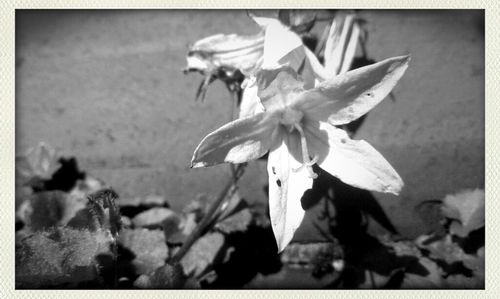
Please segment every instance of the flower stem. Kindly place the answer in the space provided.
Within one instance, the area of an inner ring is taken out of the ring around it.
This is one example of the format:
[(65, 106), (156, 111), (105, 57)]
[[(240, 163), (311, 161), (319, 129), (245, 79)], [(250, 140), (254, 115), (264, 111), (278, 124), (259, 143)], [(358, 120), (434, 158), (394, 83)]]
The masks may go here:
[(242, 176), (247, 163), (242, 164), (238, 164), (235, 169), (233, 175), (222, 190), (216, 200), (211, 203), (209, 209), (200, 222), (197, 226), (187, 238), (181, 247), (175, 254), (168, 262), (171, 263), (176, 263), (180, 261), (189, 250), (192, 246), (206, 231), (211, 224), (213, 224), (214, 217), (219, 208), (224, 200), (228, 198), (233, 195), (236, 190), (236, 183)]

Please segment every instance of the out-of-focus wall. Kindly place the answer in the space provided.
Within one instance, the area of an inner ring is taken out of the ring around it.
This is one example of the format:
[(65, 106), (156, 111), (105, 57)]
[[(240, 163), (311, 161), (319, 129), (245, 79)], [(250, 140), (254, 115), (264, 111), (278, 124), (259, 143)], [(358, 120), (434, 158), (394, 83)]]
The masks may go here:
[[(188, 44), (200, 38), (217, 33), (253, 34), (260, 29), (241, 11), (155, 11), (142, 10), (138, 11), (18, 11), (16, 17), (16, 152), (19, 153), (43, 140), (70, 156), (76, 156), (82, 169), (112, 185), (122, 197), (162, 194), (175, 209), (181, 209), (186, 202), (202, 193), (215, 196), (229, 177), (227, 165), (191, 170), (189, 164), (194, 148), (204, 136), (227, 121), (231, 112), (230, 96), (220, 82), (214, 83), (209, 90), (205, 102), (195, 102), (193, 98), (202, 76), (182, 74)], [(376, 60), (409, 53), (413, 56), (409, 69), (394, 91), (395, 101), (387, 99), (371, 112), (355, 137), (367, 140), (385, 156), (403, 177), (406, 186), (400, 197), (375, 194), (397, 228), (409, 237), (427, 230), (425, 222), (414, 213), (414, 207), (421, 201), (440, 198), (465, 188), (484, 187), (484, 15), (482, 11), (421, 11), (369, 11), (361, 13), (369, 33), (368, 54)], [(268, 181), (264, 162), (254, 162), (240, 184), (242, 195), (251, 201), (267, 199), (262, 187)]]

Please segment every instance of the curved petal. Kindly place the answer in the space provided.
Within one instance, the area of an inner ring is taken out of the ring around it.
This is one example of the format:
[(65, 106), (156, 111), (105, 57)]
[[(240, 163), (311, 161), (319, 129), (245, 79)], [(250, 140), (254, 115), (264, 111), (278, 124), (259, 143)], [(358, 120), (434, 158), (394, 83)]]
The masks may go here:
[(339, 11), (335, 16), (335, 17), (330, 28), (329, 35), (325, 45), (324, 57), (325, 61), (325, 69), (327, 69), (330, 74), (335, 75), (344, 73), (348, 70), (352, 63), (356, 50), (359, 39), (360, 29), (356, 19), (355, 13), (351, 12), (345, 12)]
[(258, 113), (256, 115), (233, 121), (221, 127), (204, 138), (195, 150), (191, 163), (191, 167), (204, 167), (219, 164), (224, 162), (241, 163), (256, 159), (265, 154), (271, 147), (273, 139), (278, 127), (278, 120), (273, 114), (267, 113)]
[[(312, 187), (312, 180), (308, 175), (308, 173), (304, 167), (298, 171), (292, 170), (299, 168), (302, 164), (293, 157), (300, 156), (300, 143), (297, 136), (286, 133), (282, 130), (283, 142), (270, 151), (269, 155), (267, 168), (269, 176), (269, 203), (271, 223), (278, 247), (280, 253), (288, 244), (292, 239), (296, 230), (301, 223), (305, 213), (301, 205), (301, 199), (305, 191)], [(299, 152), (293, 155), (294, 150)]]
[(278, 19), (262, 17), (253, 17), (254, 21), (258, 23), (265, 30), (264, 45), (264, 54), (263, 62), (261, 67), (267, 69), (277, 68), (281, 64), (287, 64), (297, 70), (302, 63), (305, 56), (304, 50), (298, 47), (302, 47), (302, 39), (297, 34), (281, 23)]
[(369, 111), (387, 96), (407, 69), (410, 56), (401, 56), (392, 58), (336, 76), (331, 79), (321, 82), (316, 88), (306, 91), (294, 100), (293, 106), (304, 113), (307, 118), (319, 121), (326, 121), (333, 125), (339, 125), (348, 123), (360, 117)]
[(404, 185), (402, 180), (398, 174), (382, 155), (369, 144), (362, 140), (354, 140), (350, 139), (345, 131), (323, 122), (307, 122), (304, 129), (311, 153), (319, 155), (318, 165), (323, 169), (347, 184), (366, 190), (398, 194)]
[(256, 80), (258, 87), (258, 96), (260, 99), (263, 106), (265, 107), (266, 111), (270, 111), (280, 109), (284, 109), (288, 104), (290, 100), (295, 97), (290, 96), (291, 93), (299, 93), (303, 91), (304, 82), (300, 80), (299, 76), (293, 68), (287, 66), (283, 66), (274, 70), (261, 69), (256, 75)]
[[(315, 80), (315, 83), (317, 82), (321, 82), (325, 80), (334, 76), (336, 74), (328, 74), (328, 72), (327, 71), (319, 61), (315, 55), (312, 51), (305, 47), (306, 61), (306, 67), (309, 67), (313, 76)], [(312, 88), (316, 85), (309, 86), (306, 82), (306, 90)], [(305, 80), (307, 82), (306, 78), (308, 78), (304, 73), (303, 76)]]
[(253, 83), (247, 81), (247, 84), (242, 93), (242, 97), (240, 105), (239, 118), (242, 118), (254, 115), (261, 112), (264, 112), (264, 108), (260, 101), (259, 97), (257, 96), (258, 88), (257, 84)]

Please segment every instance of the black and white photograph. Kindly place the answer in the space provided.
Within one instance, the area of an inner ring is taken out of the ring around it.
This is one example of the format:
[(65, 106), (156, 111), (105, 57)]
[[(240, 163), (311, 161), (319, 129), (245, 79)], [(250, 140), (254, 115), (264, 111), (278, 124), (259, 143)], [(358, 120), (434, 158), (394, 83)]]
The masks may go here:
[(485, 9), (297, 9), (15, 9), (15, 181), (15, 219), (15, 290), (96, 290), (153, 289), (278, 290), (294, 289), (485, 290)]

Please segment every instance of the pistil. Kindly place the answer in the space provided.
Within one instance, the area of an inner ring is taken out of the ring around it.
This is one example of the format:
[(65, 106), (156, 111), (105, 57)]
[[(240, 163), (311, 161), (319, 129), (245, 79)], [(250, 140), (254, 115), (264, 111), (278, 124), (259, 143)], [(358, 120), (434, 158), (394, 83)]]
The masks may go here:
[(294, 127), (298, 131), (300, 135), (302, 154), (303, 163), (299, 168), (295, 169), (292, 170), (296, 172), (300, 171), (303, 167), (307, 167), (306, 168), (309, 173), (309, 177), (313, 179), (315, 179), (319, 176), (313, 171), (312, 167), (317, 161), (319, 156), (315, 155), (311, 160), (308, 152), (307, 143), (304, 132), (300, 124), (296, 123), (295, 122)]

